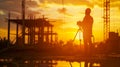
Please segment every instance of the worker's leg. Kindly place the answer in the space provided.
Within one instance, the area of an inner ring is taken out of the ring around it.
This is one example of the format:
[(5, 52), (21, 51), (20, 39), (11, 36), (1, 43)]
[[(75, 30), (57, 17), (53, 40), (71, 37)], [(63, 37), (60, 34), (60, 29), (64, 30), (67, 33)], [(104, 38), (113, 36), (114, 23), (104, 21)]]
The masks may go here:
[(93, 52), (93, 48), (94, 50), (93, 46), (92, 41), (90, 36), (88, 39), (89, 45), (89, 49), (88, 47), (89, 51), (89, 55), (90, 53), (92, 56)]
[(86, 37), (84, 36), (83, 40), (84, 38), (84, 52), (87, 56), (88, 54), (88, 41)]

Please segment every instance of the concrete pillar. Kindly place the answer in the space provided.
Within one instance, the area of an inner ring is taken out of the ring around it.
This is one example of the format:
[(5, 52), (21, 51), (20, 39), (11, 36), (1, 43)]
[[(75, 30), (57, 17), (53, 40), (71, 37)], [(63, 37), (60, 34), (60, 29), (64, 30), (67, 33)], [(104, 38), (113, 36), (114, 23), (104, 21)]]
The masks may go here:
[(18, 30), (19, 26), (17, 22), (16, 27), (16, 45), (18, 45)]
[(49, 45), (49, 25), (47, 28), (46, 40)]
[(10, 43), (10, 13), (9, 11), (8, 18), (8, 36), (7, 34), (8, 39), (9, 43), (8, 41), (8, 46)]
[(85, 61), (84, 67), (90, 67), (88, 65), (88, 61)]
[(52, 32), (53, 34), (52, 30), (53, 32), (52, 27), (51, 25), (51, 44), (53, 40), (53, 35)]
[(28, 45), (30, 45), (30, 28), (28, 26)]
[(25, 45), (25, 0), (22, 0), (22, 37), (23, 45)]
[(35, 34), (36, 36), (35, 29), (36, 27), (34, 25), (33, 30), (33, 45), (35, 45)]
[(41, 39), (40, 41), (41, 33), (41, 31), (40, 33), (41, 28), (39, 26), (38, 35), (38, 42), (39, 46), (40, 44)]
[(29, 32), (30, 36), (30, 45), (32, 45), (33, 41), (33, 30), (31, 26), (30, 29), (30, 34)]
[(41, 44), (43, 44), (44, 40), (44, 21), (40, 22), (42, 23), (41, 30)]

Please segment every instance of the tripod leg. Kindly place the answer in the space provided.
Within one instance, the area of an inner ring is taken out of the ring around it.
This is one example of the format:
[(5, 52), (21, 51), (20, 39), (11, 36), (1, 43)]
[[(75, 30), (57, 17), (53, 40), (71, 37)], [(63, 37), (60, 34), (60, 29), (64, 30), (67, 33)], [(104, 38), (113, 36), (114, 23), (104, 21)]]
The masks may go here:
[(79, 29), (78, 29), (76, 34), (73, 40), (74, 41), (79, 31)]

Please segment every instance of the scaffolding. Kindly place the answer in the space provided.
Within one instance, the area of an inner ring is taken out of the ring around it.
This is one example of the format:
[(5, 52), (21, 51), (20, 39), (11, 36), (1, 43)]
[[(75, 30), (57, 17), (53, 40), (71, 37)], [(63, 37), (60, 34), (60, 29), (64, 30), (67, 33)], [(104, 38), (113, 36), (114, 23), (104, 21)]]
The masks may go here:
[[(43, 17), (44, 18), (33, 19), (35, 18), (24, 19), (24, 25), (25, 25), (24, 29), (25, 31), (23, 35), (23, 32), (21, 33), (22, 35), (19, 34), (19, 26), (22, 26), (23, 28), (23, 23), (22, 25), (23, 19), (11, 19), (9, 16), (8, 20), (8, 24), (9, 22), (8, 27), (8, 34), (9, 32), (8, 37), (10, 41), (10, 27), (11, 29), (10, 23), (15, 23), (16, 25), (16, 39), (14, 40), (16, 40), (15, 44), (19, 45), (23, 45), (27, 44), (30, 45), (34, 45), (39, 44), (40, 45), (47, 44), (45, 45), (52, 44), (54, 42), (55, 42), (57, 35), (57, 33), (54, 33), (53, 30), (53, 25), (48, 22), (51, 22), (47, 20)], [(25, 39), (22, 38), (25, 37)], [(26, 40), (27, 43), (25, 43)]]
[[(53, 25), (49, 23), (51, 21), (45, 20), (47, 19), (43, 16), (42, 18), (37, 18), (37, 19), (32, 16), (31, 15), (29, 19), (26, 19), (25, 16), (25, 8), (26, 0), (22, 0), (21, 7), (22, 5), (21, 15), (22, 13), (22, 18), (20, 19), (16, 18), (18, 19), (11, 19), (10, 16), (10, 12), (8, 15), (8, 39), (10, 42), (10, 30), (11, 26), (10, 24), (11, 22), (16, 24), (16, 37), (15, 41), (16, 40), (15, 44), (19, 45), (23, 45), (27, 44), (31, 45), (38, 44), (52, 44), (54, 40), (58, 40), (56, 38), (57, 37), (57, 33), (54, 33), (53, 30)], [(19, 35), (19, 26), (23, 27), (22, 28), (21, 31), (22, 29), (21, 35)], [(52, 38), (54, 37), (55, 35), (55, 38)], [(36, 31), (37, 30), (39, 31)]]

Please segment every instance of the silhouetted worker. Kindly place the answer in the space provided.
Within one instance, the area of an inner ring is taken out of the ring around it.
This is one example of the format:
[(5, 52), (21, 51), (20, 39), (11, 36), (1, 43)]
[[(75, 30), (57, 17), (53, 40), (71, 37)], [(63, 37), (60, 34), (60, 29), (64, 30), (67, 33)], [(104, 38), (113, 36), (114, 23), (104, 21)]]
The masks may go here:
[(92, 39), (91, 41), (92, 35), (92, 30), (93, 22), (93, 18), (90, 16), (91, 10), (92, 9), (88, 8), (85, 10), (85, 15), (83, 20), (84, 21), (80, 22), (81, 21), (77, 22), (77, 24), (80, 28), (81, 26), (83, 31), (83, 36), (84, 44), (85, 52), (88, 53), (88, 49), (90, 49), (92, 45)]

